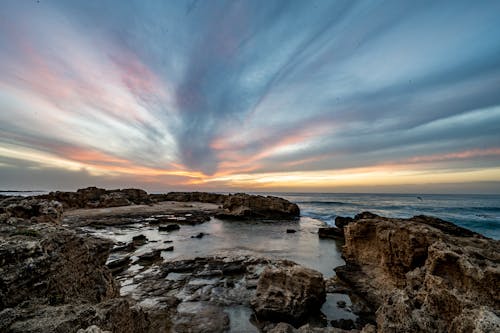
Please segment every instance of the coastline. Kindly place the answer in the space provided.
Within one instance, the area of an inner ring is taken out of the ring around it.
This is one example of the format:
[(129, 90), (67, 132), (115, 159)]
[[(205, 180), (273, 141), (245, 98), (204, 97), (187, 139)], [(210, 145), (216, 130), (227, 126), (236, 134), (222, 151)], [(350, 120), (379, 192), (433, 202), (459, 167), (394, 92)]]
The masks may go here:
[[(342, 253), (347, 265), (337, 264), (337, 276), (328, 277), (278, 256), (259, 256), (254, 252), (223, 251), (221, 256), (206, 250), (197, 260), (192, 253), (190, 258), (168, 260), (170, 253), (227, 241), (219, 230), (235, 226), (228, 239), (237, 233), (249, 235), (260, 229), (262, 241), (275, 239), (281, 247), (285, 241), (297, 244), (306, 239), (305, 248), (312, 246), (312, 234), (316, 242), (318, 226), (308, 229), (296, 219), (297, 213), (292, 205), (272, 197), (266, 200), (241, 195), (224, 203), (219, 195), (195, 194), (197, 200), (213, 202), (190, 201), (194, 194), (182, 193), (150, 196), (142, 190), (127, 190), (106, 192), (93, 188), (75, 200), (75, 194), (55, 194), (32, 199), (13, 199), (1, 212), (11, 214), (2, 223), (2, 270), (12, 278), (23, 280), (23, 270), (27, 262), (43, 262), (50, 267), (59, 267), (62, 273), (56, 281), (44, 282), (48, 273), (41, 274), (40, 267), (31, 267), (33, 279), (49, 284), (50, 290), (58, 292), (52, 297), (34, 293), (11, 300), (20, 287), (11, 280), (5, 280), (2, 295), (6, 300), (0, 311), (0, 328), (9, 332), (34, 331), (42, 327), (51, 333), (70, 319), (78, 322), (82, 331), (95, 324), (104, 330), (125, 332), (202, 331), (203, 325), (211, 325), (213, 332), (241, 329), (243, 316), (256, 329), (266, 332), (295, 332), (292, 324), (303, 332), (339, 332), (343, 329), (384, 332), (394, 330), (418, 331), (427, 325), (437, 310), (425, 301), (396, 306), (385, 302), (386, 298), (403, 300), (416, 293), (425, 299), (432, 296), (438, 301), (448, 300), (439, 287), (429, 290), (425, 283), (413, 291), (406, 289), (417, 281), (442, 279), (441, 284), (456, 286), (468, 281), (466, 288), (458, 289), (453, 302), (460, 304), (442, 323), (435, 323), (434, 331), (442, 331), (450, 324), (459, 333), (471, 325), (484, 330), (498, 324), (498, 296), (491, 297), (491, 287), (500, 281), (499, 262), (499, 242), (457, 229), (457, 234), (451, 234), (444, 221), (427, 219), (389, 219), (374, 215), (363, 214), (344, 223), (340, 228), (346, 236), (323, 244), (334, 253), (343, 243)], [(73, 269), (97, 272), (92, 284), (83, 282), (81, 275), (67, 267), (67, 254), (74, 258), (79, 257), (94, 257), (98, 253), (97, 260), (77, 261)], [(321, 315), (321, 304), (355, 315), (327, 322)], [(55, 255), (44, 257), (43, 253), (25, 251), (29, 247), (42, 248), (48, 244)], [(461, 261), (440, 260), (440, 265), (435, 265), (435, 258), (447, 258), (451, 250)], [(28, 304), (36, 321), (27, 318), (19, 304)], [(87, 296), (99, 285), (104, 292), (97, 298)], [(70, 316), (66, 311), (75, 306), (81, 307), (82, 312)], [(111, 324), (99, 319), (105, 313), (115, 318)], [(428, 267), (446, 266), (445, 275)], [(454, 245), (458, 241), (465, 250), (460, 255)], [(96, 313), (91, 319), (82, 315), (90, 309)], [(463, 272), (462, 261), (469, 263), (473, 267)], [(310, 296), (298, 301), (295, 296), (304, 292)], [(65, 314), (55, 319), (53, 312), (56, 308)], [(293, 288), (284, 281), (302, 281)], [(272, 290), (282, 290), (282, 296), (277, 297)], [(69, 282), (81, 285), (75, 291)], [(128, 241), (116, 241), (111, 234)], [(209, 226), (215, 226), (211, 234), (206, 231)], [(180, 201), (161, 201), (170, 197)], [(390, 243), (385, 237), (394, 234)], [(399, 234), (410, 238), (397, 239)], [(272, 222), (283, 216), (282, 222)], [(11, 253), (26, 253), (16, 257)], [(379, 264), (374, 258), (384, 258)], [(438, 248), (442, 242), (447, 249)], [(481, 281), (486, 273), (487, 283)], [(411, 279), (405, 276), (414, 271)], [(101, 193), (97, 201), (94, 193)], [(377, 286), (369, 281), (379, 281)]]

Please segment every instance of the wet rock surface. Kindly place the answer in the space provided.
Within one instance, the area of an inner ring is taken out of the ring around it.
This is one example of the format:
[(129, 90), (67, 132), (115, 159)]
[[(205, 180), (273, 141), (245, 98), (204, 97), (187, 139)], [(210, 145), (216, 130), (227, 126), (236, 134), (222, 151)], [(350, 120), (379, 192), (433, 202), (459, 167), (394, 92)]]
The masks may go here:
[(321, 238), (325, 238), (338, 239), (340, 240), (344, 238), (344, 234), (342, 229), (335, 227), (327, 227), (323, 228), (319, 228), (318, 231), (318, 236)]
[(409, 219), (393, 219), (380, 217), (370, 213), (360, 214), (344, 228), (345, 236), (345, 245), (342, 251), (347, 265), (335, 269), (338, 277), (349, 284), (352, 289), (367, 300), (376, 312), (377, 329), (382, 332), (492, 332), (500, 329), (500, 320), (498, 316), (500, 308), (500, 297), (496, 287), (491, 287), (500, 285), (500, 243), (436, 218), (420, 216)]

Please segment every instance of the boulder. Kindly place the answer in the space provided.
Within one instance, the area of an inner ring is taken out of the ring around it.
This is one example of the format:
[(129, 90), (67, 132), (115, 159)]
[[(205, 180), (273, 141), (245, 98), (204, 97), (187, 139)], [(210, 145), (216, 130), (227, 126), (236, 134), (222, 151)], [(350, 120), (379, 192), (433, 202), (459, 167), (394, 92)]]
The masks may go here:
[(325, 285), (322, 274), (314, 270), (295, 265), (290, 267), (279, 268), (267, 267), (261, 275), (258, 281), (256, 293), (251, 303), (256, 315), (259, 320), (267, 320), (275, 322), (286, 322), (295, 325), (299, 325), (305, 323), (308, 317), (316, 312), (320, 309), (326, 298)]
[(300, 210), (297, 205), (282, 198), (271, 196), (250, 195), (242, 193), (232, 195), (228, 195), (223, 204), (223, 211), (217, 215), (218, 218), (229, 219), (259, 219), (282, 220), (286, 220), (297, 219), (300, 215)]
[(181, 227), (177, 224), (169, 224), (165, 226), (160, 226), (158, 227), (158, 231), (164, 231), (169, 232), (177, 230), (181, 229), (179, 228)]
[(345, 228), (345, 244), (342, 250), (346, 265), (335, 269), (338, 277), (351, 286), (355, 293), (364, 297), (376, 312), (376, 320), (379, 332), (421, 332), (425, 331), (440, 332), (487, 332), (486, 327), (494, 327), (500, 322), (497, 314), (500, 307), (500, 295), (496, 286), (500, 285), (500, 242), (485, 237), (442, 220), (430, 217), (420, 216), (408, 219), (385, 218), (369, 213), (358, 214)]
[(326, 227), (322, 228), (318, 228), (318, 234), (319, 238), (341, 239), (344, 239), (344, 235), (342, 229), (335, 227)]

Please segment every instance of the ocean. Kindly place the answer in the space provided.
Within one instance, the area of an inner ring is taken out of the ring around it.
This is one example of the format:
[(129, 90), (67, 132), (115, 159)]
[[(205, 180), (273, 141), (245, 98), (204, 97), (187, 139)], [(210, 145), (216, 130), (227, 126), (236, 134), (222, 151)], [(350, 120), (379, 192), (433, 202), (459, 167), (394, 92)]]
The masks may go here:
[[(500, 239), (500, 195), (472, 195), (417, 194), (359, 194), (317, 193), (257, 193), (259, 194), (280, 196), (298, 204), (301, 210), (301, 215), (333, 225), (336, 216), (353, 216), (364, 211), (369, 211), (382, 216), (407, 218), (417, 215), (430, 215), (449, 221), (494, 239)], [(5, 192), (0, 191), (0, 194), (9, 195), (37, 195), (47, 193), (43, 191)]]
[(330, 225), (334, 225), (335, 216), (348, 216), (352, 217), (360, 212), (367, 211), (383, 216), (408, 218), (417, 215), (430, 215), (449, 221), (494, 239), (500, 239), (500, 195), (464, 195), (414, 194), (359, 194), (305, 193), (273, 193), (273, 195), (283, 197), (298, 204), (301, 209), (301, 215), (320, 220)]

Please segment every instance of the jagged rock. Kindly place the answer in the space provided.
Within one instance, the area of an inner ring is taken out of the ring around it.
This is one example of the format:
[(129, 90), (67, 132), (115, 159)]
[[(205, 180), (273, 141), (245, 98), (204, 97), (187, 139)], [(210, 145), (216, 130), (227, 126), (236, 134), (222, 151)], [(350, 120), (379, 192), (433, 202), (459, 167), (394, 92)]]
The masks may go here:
[(363, 296), (376, 310), (376, 320), (379, 332), (420, 332), (424, 331), (443, 332), (470, 332), (477, 327), (477, 332), (488, 332), (484, 327), (494, 327), (499, 321), (497, 313), (500, 306), (500, 295), (495, 286), (500, 285), (500, 242), (489, 239), (465, 229), (435, 218), (420, 216), (409, 219), (390, 219), (367, 213), (357, 215), (345, 228), (345, 245), (342, 252), (347, 265), (336, 269), (337, 276), (352, 287), (356, 293)]
[(331, 325), (334, 327), (340, 328), (344, 330), (351, 330), (355, 328), (355, 324), (353, 320), (351, 319), (341, 319), (337, 320), (333, 320), (331, 321)]
[(130, 256), (125, 256), (125, 257), (108, 262), (106, 265), (110, 270), (114, 276), (115, 275), (118, 274), (128, 268), (131, 262), (131, 260)]
[(167, 194), (160, 197), (158, 194), (154, 199), (159, 200), (161, 197), (161, 201), (168, 201), (189, 202), (195, 202), (214, 203), (219, 204), (223, 203), (227, 196), (228, 195), (214, 193), (200, 192), (171, 192)]
[(297, 325), (304, 323), (309, 315), (319, 310), (324, 302), (326, 297), (325, 290), (325, 286), (322, 274), (311, 269), (296, 265), (291, 267), (281, 268), (266, 268), (259, 278), (255, 297), (252, 299), (251, 304), (259, 320), (281, 321)]
[(105, 207), (112, 207), (125, 206), (133, 204), (150, 204), (152, 201), (144, 190), (131, 188), (127, 189), (108, 190), (95, 187), (86, 187), (88, 188), (79, 189), (75, 192), (64, 192), (60, 191), (52, 192), (46, 195), (38, 196), (37, 198), (60, 201), (62, 203), (65, 209), (90, 208)]
[(348, 224), (354, 221), (354, 219), (350, 217), (346, 217), (338, 216), (335, 219), (335, 224), (338, 228), (342, 230), (343, 233), (343, 228)]
[(120, 192), (112, 192), (114, 193), (105, 194), (101, 196), (98, 204), (98, 207), (112, 207), (127, 206), (131, 204), (131, 203), (132, 202), (127, 199), (125, 194)]
[(135, 236), (132, 238), (132, 242), (134, 246), (140, 246), (146, 244), (148, 242), (148, 238), (144, 235), (140, 234), (140, 235)]
[(153, 262), (160, 261), (162, 260), (161, 255), (161, 249), (157, 249), (159, 250), (154, 250), (143, 254), (138, 256), (138, 262), (142, 265), (149, 265), (153, 263)]
[(28, 220), (37, 223), (53, 223), (58, 224), (60, 222), (63, 211), (61, 203), (51, 200), (47, 200), (30, 198), (28, 199), (24, 199), (9, 205), (4, 208), (6, 214), (5, 219), (14, 218)]
[(169, 224), (165, 226), (159, 226), (158, 229), (160, 231), (164, 231), (169, 232), (177, 230), (181, 229), (179, 228), (181, 227), (177, 224)]
[(201, 232), (196, 235), (190, 237), (192, 238), (196, 238), (200, 239), (204, 237), (204, 236), (208, 234)]
[(9, 307), (14, 307), (26, 301), (55, 305), (77, 300), (88, 302), (98, 302), (118, 296), (118, 288), (109, 271), (104, 265), (107, 259), (111, 245), (110, 241), (81, 236), (64, 228), (46, 224), (34, 224), (30, 229), (37, 233), (39, 237), (34, 237), (23, 235), (16, 235), (5, 238), (0, 243), (0, 310)]
[(2, 328), (2, 332), (11, 333), (58, 333), (62, 332), (69, 333), (76, 333), (81, 330), (86, 331), (89, 327), (94, 325), (105, 331), (129, 333), (144, 333), (149, 332), (149, 327), (150, 323), (144, 312), (131, 306), (128, 300), (124, 298), (117, 298), (96, 304), (71, 304), (55, 306), (33, 306), (25, 308), (18, 308), (11, 314), (14, 316), (8, 325)]
[(295, 233), (298, 232), (294, 229), (288, 229), (287, 228), (286, 233)]
[(279, 323), (269, 330), (264, 330), (268, 333), (336, 333), (355, 332), (353, 331), (346, 331), (342, 329), (333, 327), (315, 327), (308, 324), (304, 325), (297, 329), (291, 325), (287, 323)]
[(103, 331), (102, 329), (95, 325), (92, 325), (85, 329), (80, 329), (76, 332), (79, 333), (113, 333), (110, 331)]
[(344, 239), (344, 235), (342, 229), (335, 227), (326, 227), (322, 228), (318, 228), (318, 236), (321, 238), (340, 239)]
[(199, 302), (186, 302), (178, 306), (178, 315), (174, 318), (173, 328), (174, 332), (179, 332), (202, 333), (208, 332), (219, 333), (227, 332), (229, 328), (229, 315), (220, 307), (208, 304), (204, 304)]
[(300, 214), (300, 210), (297, 205), (281, 198), (270, 196), (265, 197), (257, 195), (252, 195), (241, 193), (232, 195), (228, 195), (223, 204), (223, 211), (216, 216), (223, 219), (250, 219), (254, 218), (263, 219), (297, 219)]

